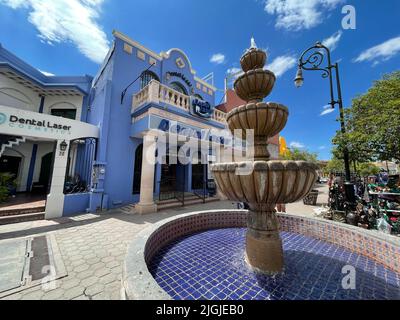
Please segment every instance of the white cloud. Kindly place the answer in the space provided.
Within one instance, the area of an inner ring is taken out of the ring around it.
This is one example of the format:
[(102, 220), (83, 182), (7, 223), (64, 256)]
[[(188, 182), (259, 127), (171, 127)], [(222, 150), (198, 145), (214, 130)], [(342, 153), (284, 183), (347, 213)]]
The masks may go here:
[(267, 65), (267, 69), (268, 69), (275, 73), (276, 77), (280, 77), (281, 76), (286, 72), (295, 66), (297, 62), (296, 58), (293, 56), (287, 55), (283, 55), (285, 56), (279, 56), (273, 60), (270, 64)]
[(388, 40), (376, 46), (370, 48), (362, 52), (354, 61), (357, 62), (370, 61), (374, 61), (374, 65), (382, 61), (388, 60), (400, 52), (400, 36)]
[(329, 48), (332, 52), (333, 51), (336, 49), (341, 38), (343, 33), (341, 30), (340, 30), (328, 38), (322, 41), (322, 44)]
[(334, 107), (333, 109), (331, 105), (327, 105), (322, 108), (324, 109), (320, 114), (320, 116), (323, 116), (331, 113), (335, 111)]
[(326, 146), (321, 146), (320, 145), (319, 150), (325, 150), (326, 148)]
[(298, 31), (304, 29), (310, 29), (323, 22), (324, 17), (327, 11), (334, 9), (339, 4), (343, 2), (343, 0), (265, 0), (265, 5), (264, 9), (268, 14), (277, 16), (275, 27), (289, 30)]
[(39, 69), (40, 72), (46, 76), (55, 76), (55, 74), (49, 72), (43, 71)]
[(73, 43), (78, 49), (82, 53), (91, 60), (97, 63), (101, 63), (106, 55), (109, 47), (109, 43), (105, 34), (102, 28), (97, 21), (100, 15), (101, 7), (104, 0), (4, 0), (0, 0), (0, 4), (8, 6), (14, 9), (23, 9), (28, 10), (29, 14), (28, 19), (38, 30), (40, 39), (44, 42), (49, 44), (62, 43)]
[(303, 143), (295, 141), (294, 141), (289, 144), (290, 148), (295, 148), (300, 149), (305, 148), (305, 145)]
[(216, 53), (218, 54), (213, 54), (211, 58), (210, 57), (210, 62), (212, 63), (219, 64), (223, 64), (225, 61), (225, 55), (220, 53)]
[(233, 68), (229, 68), (227, 71), (228, 76), (229, 75), (233, 75), (242, 71), (242, 69), (235, 67), (231, 67)]
[[(274, 59), (271, 63), (266, 66), (266, 69), (270, 70), (278, 77), (282, 76), (285, 73), (292, 68), (297, 64), (297, 61), (295, 57), (290, 55), (282, 55)], [(235, 75), (234, 78), (236, 78), (242, 74), (242, 69), (236, 67), (232, 67), (227, 70), (227, 75), (231, 75), (231, 76)]]

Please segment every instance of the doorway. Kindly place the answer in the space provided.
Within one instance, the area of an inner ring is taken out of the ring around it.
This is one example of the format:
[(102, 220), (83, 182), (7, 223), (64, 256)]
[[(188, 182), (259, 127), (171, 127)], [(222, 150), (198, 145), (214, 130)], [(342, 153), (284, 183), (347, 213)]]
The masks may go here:
[(202, 164), (202, 156), (201, 152), (198, 152), (197, 157), (197, 159), (193, 159), (192, 168), (192, 190), (202, 190), (205, 188), (206, 176), (205, 178), (206, 172), (206, 164)]
[(2, 156), (0, 160), (0, 173), (9, 173), (13, 174), (16, 179), (17, 177), (19, 172), (22, 159), (21, 157), (9, 156)]
[(43, 156), (41, 160), (41, 165), (40, 170), (39, 179), (38, 183), (34, 183), (32, 189), (33, 193), (48, 193), (50, 185), (51, 178), (52, 172), (53, 160), (54, 156), (54, 152), (50, 152)]

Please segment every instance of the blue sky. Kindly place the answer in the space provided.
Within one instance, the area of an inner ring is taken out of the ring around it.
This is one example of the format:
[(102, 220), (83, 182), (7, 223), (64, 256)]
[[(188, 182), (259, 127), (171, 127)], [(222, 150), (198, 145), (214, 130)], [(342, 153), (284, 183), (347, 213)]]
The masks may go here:
[[(26, 61), (44, 72), (60, 75), (75, 75), (86, 74), (95, 75), (112, 39), (112, 30), (117, 29), (157, 53), (177, 46), (186, 52), (199, 77), (214, 71), (215, 85), (222, 90), (226, 73), (239, 68), (239, 59), (253, 35), (258, 46), (268, 50), (270, 68), (279, 76), (274, 90), (267, 100), (288, 105), (290, 112), (289, 121), (282, 134), (290, 145), (305, 148), (319, 154), (320, 159), (330, 159), (331, 139), (339, 125), (337, 121), (338, 111), (321, 115), (330, 98), (328, 80), (324, 80), (318, 72), (304, 72), (305, 82), (303, 87), (298, 89), (293, 86), (297, 59), (302, 51), (319, 40), (331, 47), (334, 62), (339, 60), (344, 102), (347, 107), (354, 96), (364, 92), (385, 73), (400, 69), (400, 2), (396, 0), (356, 0), (352, 1), (338, 0), (107, 0), (0, 0), (0, 43)], [(356, 30), (342, 30), (342, 9), (348, 3), (356, 8)]]

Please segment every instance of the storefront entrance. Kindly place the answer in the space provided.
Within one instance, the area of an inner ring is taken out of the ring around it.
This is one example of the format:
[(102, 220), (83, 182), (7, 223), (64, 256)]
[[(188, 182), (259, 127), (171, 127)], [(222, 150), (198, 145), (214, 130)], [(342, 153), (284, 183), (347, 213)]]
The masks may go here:
[(177, 161), (171, 161), (171, 157), (167, 154), (165, 163), (161, 165), (161, 178), (159, 182), (160, 188), (160, 193), (159, 200), (166, 200), (171, 199), (178, 198), (182, 197), (182, 194), (187, 191), (186, 175), (187, 166), (179, 163), (174, 163)]

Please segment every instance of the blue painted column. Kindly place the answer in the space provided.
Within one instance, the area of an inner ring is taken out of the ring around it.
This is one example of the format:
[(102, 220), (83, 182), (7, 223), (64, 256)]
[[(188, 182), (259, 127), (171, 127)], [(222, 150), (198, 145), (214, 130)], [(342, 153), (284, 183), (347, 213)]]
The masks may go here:
[[(26, 186), (26, 192), (30, 192), (31, 190), (33, 179), (34, 172), (36, 161), (38, 146), (37, 144), (34, 144), (32, 150), (29, 168), (28, 172), (28, 176)], [(43, 113), (44, 106), (45, 96), (41, 96), (41, 99), (38, 112), (41, 113)]]
[(160, 183), (159, 183), (161, 179), (161, 164), (158, 162), (157, 162), (155, 170), (155, 182), (154, 195), (157, 200), (159, 198), (160, 190)]
[(27, 181), (26, 188), (26, 192), (30, 192), (31, 190), (33, 180), (34, 170), (36, 162), (36, 158), (37, 154), (38, 146), (37, 144), (34, 144), (32, 150), (29, 168)]

